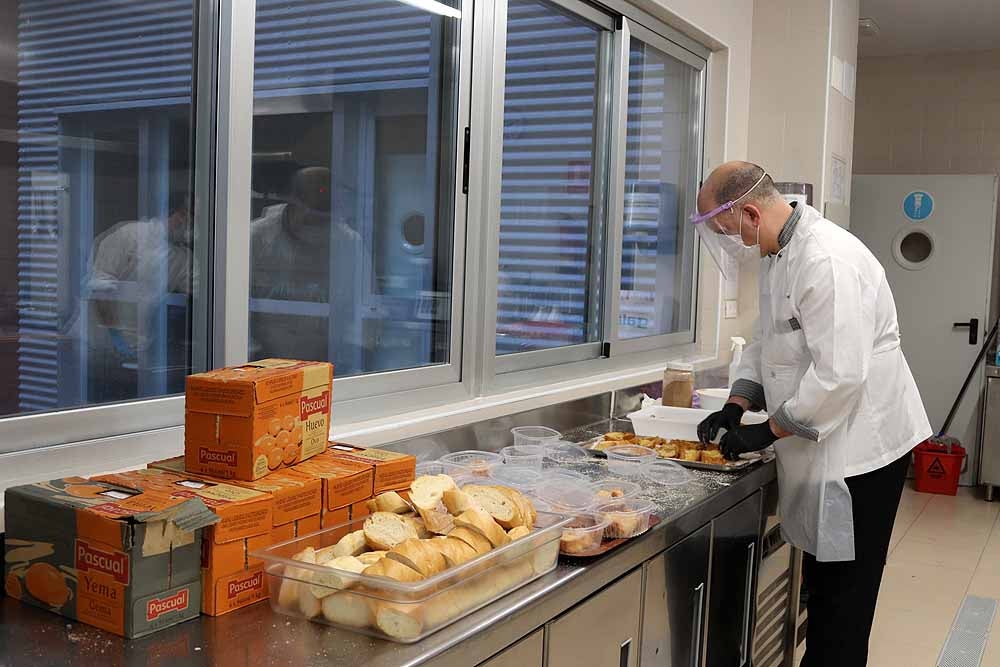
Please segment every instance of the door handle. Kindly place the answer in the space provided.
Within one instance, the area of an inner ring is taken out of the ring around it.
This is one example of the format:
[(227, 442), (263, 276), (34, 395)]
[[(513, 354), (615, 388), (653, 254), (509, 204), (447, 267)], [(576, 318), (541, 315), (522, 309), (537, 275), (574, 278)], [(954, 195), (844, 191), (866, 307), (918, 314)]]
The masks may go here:
[(702, 581), (694, 590), (697, 600), (694, 611), (694, 626), (692, 634), (692, 667), (701, 667), (702, 636), (703, 632), (704, 601), (705, 595), (705, 585)]
[(750, 629), (752, 613), (752, 599), (756, 541), (753, 541), (748, 545), (745, 589), (744, 612), (740, 651), (740, 659), (739, 666), (742, 667), (747, 664), (749, 658), (751, 637), (750, 636)]
[(967, 322), (959, 322), (953, 323), (953, 328), (969, 328), (969, 345), (978, 345), (979, 318), (972, 318)]
[(620, 667), (629, 667), (629, 662), (631, 645), (633, 640), (630, 638), (620, 644), (620, 661), (619, 663)]

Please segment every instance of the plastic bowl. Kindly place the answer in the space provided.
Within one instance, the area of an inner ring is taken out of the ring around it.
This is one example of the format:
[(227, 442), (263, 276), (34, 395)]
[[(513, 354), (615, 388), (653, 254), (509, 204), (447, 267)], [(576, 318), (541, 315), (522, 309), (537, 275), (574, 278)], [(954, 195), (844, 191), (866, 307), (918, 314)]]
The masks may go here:
[(527, 494), (533, 493), (543, 479), (543, 475), (540, 470), (530, 467), (501, 464), (495, 464), (490, 467), (489, 477), (499, 485), (511, 487)]
[(512, 428), (511, 432), (514, 438), (514, 445), (542, 445), (561, 438), (561, 433), (551, 428), (540, 426), (524, 426)]
[(632, 498), (627, 498), (599, 504), (594, 508), (594, 512), (607, 521), (605, 536), (611, 539), (630, 538), (642, 534), (648, 530), (651, 516), (655, 508), (651, 501)]
[(676, 462), (662, 459), (654, 462), (645, 472), (643, 478), (654, 483), (665, 486), (679, 486), (688, 483), (692, 478), (691, 472)]
[(559, 464), (570, 464), (583, 463), (589, 461), (591, 457), (589, 453), (581, 447), (575, 444), (564, 441), (558, 440), (544, 446), (544, 456), (546, 460)]
[(608, 526), (607, 520), (600, 515), (593, 513), (582, 513), (573, 517), (570, 522), (563, 529), (560, 544), (561, 553), (572, 556), (584, 556), (593, 555), (599, 551)]
[(727, 388), (710, 388), (706, 389), (699, 389), (695, 392), (699, 398), (699, 404), (702, 409), (713, 411), (721, 410), (727, 401), (730, 395), (730, 390)]
[(617, 445), (604, 450), (607, 457), (607, 464), (610, 471), (615, 474), (633, 477), (642, 477), (658, 457), (657, 453), (652, 449), (636, 445)]
[(589, 485), (595, 496), (595, 503), (600, 504), (625, 498), (630, 498), (639, 494), (642, 489), (641, 485), (633, 481), (614, 479), (609, 479), (596, 482), (594, 482)]
[(496, 453), (476, 450), (467, 450), (463, 451), (451, 453), (441, 457), (438, 461), (459, 466), (466, 469), (471, 476), (482, 477), (488, 477), (489, 473), (489, 469), (492, 465), (503, 462), (501, 455)]
[(529, 467), (540, 471), (545, 454), (545, 448), (539, 445), (515, 445), (502, 448), (499, 453), (503, 458), (503, 463), (521, 467)]
[(565, 478), (559, 478), (555, 479), (545, 478), (545, 482), (536, 489), (535, 494), (555, 511), (572, 513), (585, 512), (591, 508), (594, 503), (594, 493), (586, 482)]

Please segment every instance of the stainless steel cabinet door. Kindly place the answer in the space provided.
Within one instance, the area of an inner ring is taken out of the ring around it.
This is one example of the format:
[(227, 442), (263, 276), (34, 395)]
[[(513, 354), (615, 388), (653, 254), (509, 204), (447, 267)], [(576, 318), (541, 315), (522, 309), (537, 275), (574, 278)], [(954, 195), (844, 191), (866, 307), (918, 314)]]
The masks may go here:
[(744, 667), (750, 664), (757, 568), (759, 535), (761, 528), (761, 495), (760, 491), (713, 520), (713, 543), (706, 651), (708, 667)]
[(544, 630), (539, 629), (480, 665), (479, 667), (544, 667)]
[(701, 667), (704, 660), (704, 632), (707, 613), (711, 535), (711, 526), (708, 524), (644, 565), (644, 599), (640, 661), (641, 667)]
[(611, 585), (549, 624), (548, 636), (547, 667), (638, 667), (637, 647), (639, 636), (643, 571), (638, 569)]

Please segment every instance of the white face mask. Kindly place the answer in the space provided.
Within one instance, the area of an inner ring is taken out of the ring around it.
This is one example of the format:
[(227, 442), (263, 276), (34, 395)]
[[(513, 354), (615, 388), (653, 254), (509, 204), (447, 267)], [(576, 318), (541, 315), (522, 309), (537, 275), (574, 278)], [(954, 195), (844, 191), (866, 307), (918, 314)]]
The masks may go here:
[(759, 236), (759, 226), (756, 231), (756, 241), (750, 245), (746, 245), (743, 240), (742, 231), (743, 210), (741, 207), (738, 231), (736, 234), (719, 234), (719, 240), (723, 251), (738, 262), (743, 263), (752, 259), (760, 259)]

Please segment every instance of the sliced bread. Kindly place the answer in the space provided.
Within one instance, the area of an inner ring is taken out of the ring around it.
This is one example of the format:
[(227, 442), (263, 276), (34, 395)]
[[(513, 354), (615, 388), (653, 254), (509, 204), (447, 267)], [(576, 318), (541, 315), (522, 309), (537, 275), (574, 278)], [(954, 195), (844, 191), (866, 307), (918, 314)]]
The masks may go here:
[(410, 497), (415, 507), (419, 509), (435, 509), (441, 501), (445, 491), (452, 490), (457, 488), (453, 479), (447, 475), (442, 474), (438, 475), (426, 475), (418, 477), (410, 484)]
[(467, 485), (462, 489), (503, 528), (507, 529), (524, 524), (524, 518), (519, 504), (498, 488), (489, 486), (475, 485)]
[(330, 622), (354, 628), (361, 628), (370, 627), (375, 622), (371, 598), (366, 596), (344, 591), (325, 597), (322, 601), (321, 608), (324, 618)]
[(527, 526), (518, 526), (508, 531), (508, 535), (513, 542), (524, 537), (530, 535), (531, 531)]
[(448, 568), (455, 567), (476, 558), (479, 554), (477, 550), (462, 540), (457, 537), (438, 537), (428, 541), (431, 547), (437, 549), (444, 559)]
[(509, 543), (510, 539), (504, 530), (490, 514), (483, 510), (470, 509), (454, 519), (456, 528), (463, 527), (471, 529), (479, 533), (489, 541), (493, 547), (499, 547)]
[(355, 556), (344, 556), (335, 558), (325, 563), (324, 567), (330, 571), (316, 572), (311, 572), (311, 578), (310, 590), (314, 596), (321, 599), (327, 596), (348, 588), (356, 582), (347, 573), (360, 574), (367, 566)]
[(377, 512), (372, 514), (365, 520), (363, 530), (367, 545), (374, 550), (390, 550), (407, 539), (419, 537), (419, 533), (416, 525), (412, 519), (388, 512)]
[(395, 560), (387, 558), (384, 558), (374, 564), (367, 567), (362, 573), (367, 576), (376, 576), (386, 578), (405, 583), (411, 583), (419, 581), (424, 578), (420, 573)]
[(453, 515), (457, 516), (469, 509), (479, 508), (479, 506), (468, 493), (459, 489), (451, 489), (443, 493), (442, 500), (447, 510)]
[(380, 494), (373, 499), (375, 506), (375, 511), (382, 511), (400, 514), (404, 514), (412, 511), (414, 509), (395, 491), (389, 491)]
[(396, 561), (420, 573), (425, 577), (430, 577), (446, 569), (447, 565), (441, 552), (429, 544), (432, 540), (411, 539), (402, 543), (387, 553), (386, 557)]
[(348, 534), (339, 540), (333, 547), (332, 551), (333, 557), (357, 556), (363, 553), (367, 550), (367, 544), (364, 530), (358, 530)]
[(475, 550), (477, 555), (489, 552), (493, 547), (489, 540), (477, 531), (466, 527), (456, 527), (448, 536), (448, 537), (460, 540)]

